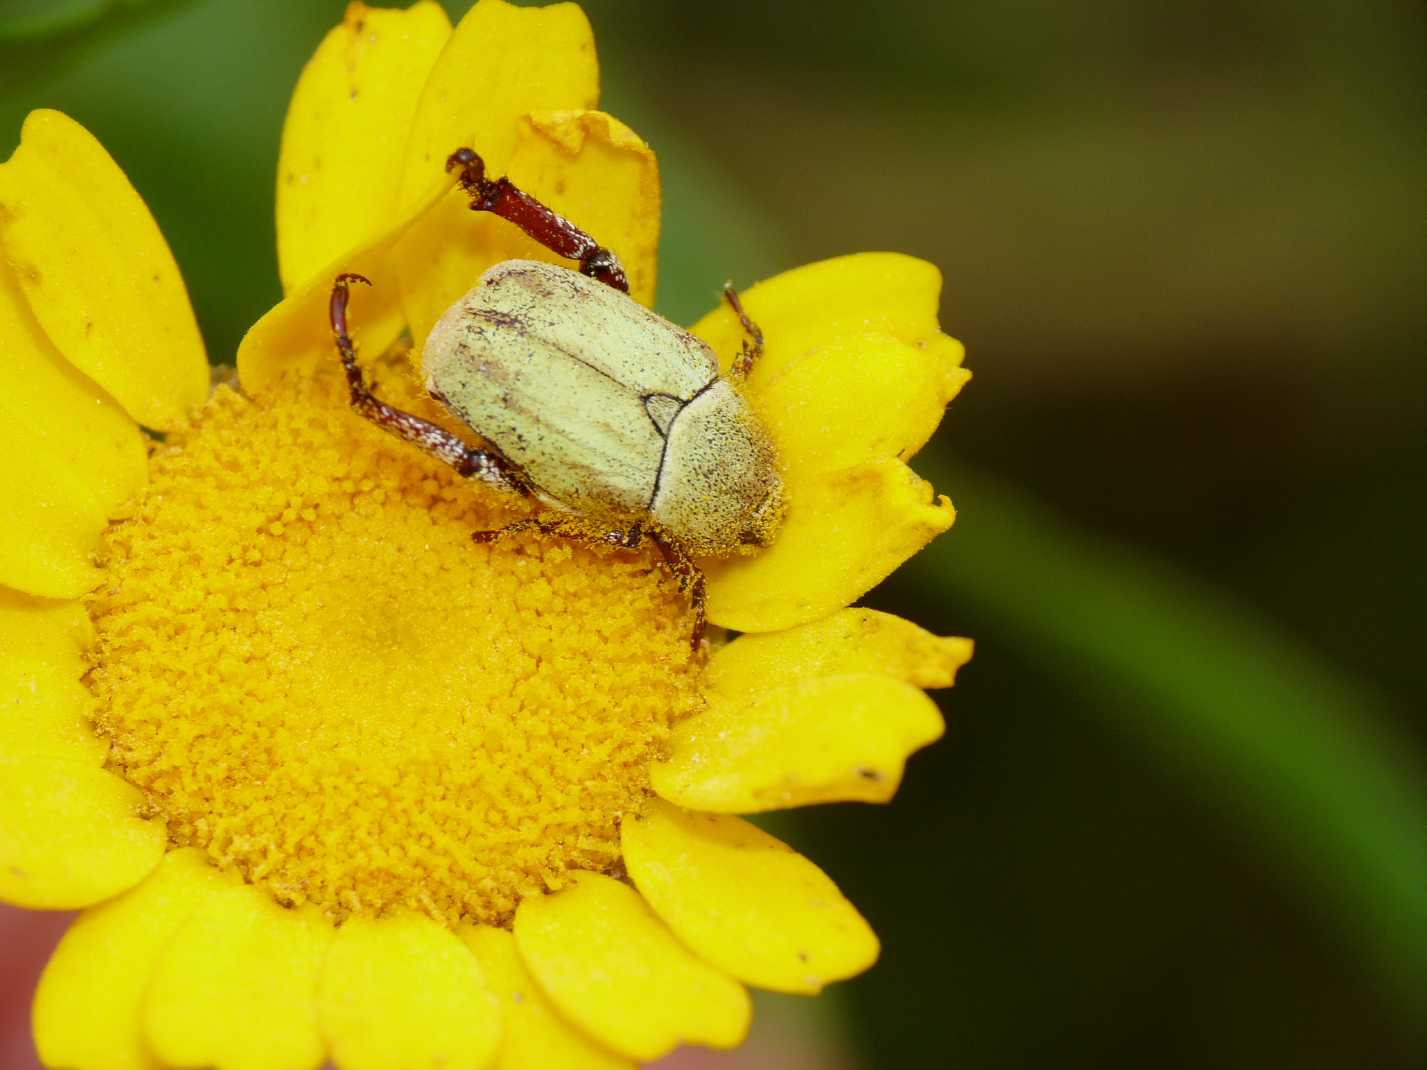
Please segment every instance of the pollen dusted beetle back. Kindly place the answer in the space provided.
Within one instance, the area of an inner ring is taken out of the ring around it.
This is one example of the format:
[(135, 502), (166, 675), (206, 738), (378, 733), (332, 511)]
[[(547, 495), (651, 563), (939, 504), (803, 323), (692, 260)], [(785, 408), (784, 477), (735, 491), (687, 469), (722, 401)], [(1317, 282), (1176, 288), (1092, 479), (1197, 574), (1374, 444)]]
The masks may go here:
[(422, 351), (421, 366), (428, 390), (521, 471), (549, 505), (610, 526), (650, 519), (696, 554), (723, 555), (763, 539), (770, 502), (780, 490), (771, 446), (739, 394), (718, 373), (716, 356), (702, 341), (610, 287), (563, 268), (536, 261), (508, 261), (495, 266), (435, 324)]
[(329, 310), (332, 333), (347, 377), (352, 405), (366, 418), (449, 464), (464, 476), (539, 499), (565, 516), (562, 521), (533, 516), (499, 531), (472, 533), (482, 543), (528, 528), (633, 549), (649, 537), (683, 590), (690, 592), (694, 621), (690, 642), (697, 649), (704, 629), (704, 577), (690, 555), (724, 556), (769, 543), (782, 517), (782, 486), (773, 444), (735, 387), (755, 365), (764, 340), (729, 285), (724, 295), (748, 336), (726, 379), (719, 375), (717, 358), (704, 342), (628, 298), (628, 280), (614, 252), (503, 178), (488, 179), (481, 159), (471, 148), (459, 148), (446, 161), (471, 199), (471, 208), (509, 220), (552, 251), (579, 262), (579, 273), (534, 260), (495, 264), (434, 326), (422, 350), (421, 365), (429, 393), (484, 439), (484, 446), (471, 446), (442, 427), (380, 401), (367, 386), (346, 324), (350, 282), (371, 283), (359, 274), (341, 274), (334, 281)]

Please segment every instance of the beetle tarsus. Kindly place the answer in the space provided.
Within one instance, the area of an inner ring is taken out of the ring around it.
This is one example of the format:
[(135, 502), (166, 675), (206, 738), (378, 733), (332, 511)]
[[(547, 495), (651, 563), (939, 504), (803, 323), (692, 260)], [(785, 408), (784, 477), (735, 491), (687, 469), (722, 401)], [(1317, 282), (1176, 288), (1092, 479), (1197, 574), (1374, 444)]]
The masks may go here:
[(451, 153), (446, 160), (447, 172), (459, 172), (459, 183), (471, 199), (470, 210), (489, 212), (514, 224), (529, 236), (558, 255), (578, 262), (580, 273), (628, 294), (629, 282), (618, 257), (583, 230), (516, 186), (506, 176), (493, 180), (486, 177), (484, 161), (472, 148), (462, 147)]
[(545, 534), (593, 544), (612, 545), (621, 549), (638, 550), (647, 534), (659, 550), (668, 571), (675, 580), (681, 593), (688, 594), (694, 619), (690, 645), (695, 652), (699, 650), (706, 627), (705, 599), (706, 595), (704, 574), (681, 545), (656, 532), (649, 532), (637, 523), (627, 529), (595, 532), (574, 522), (560, 519), (548, 520), (533, 517), (516, 521), (502, 528), (472, 532), (472, 540), (481, 544), (493, 544), (509, 536), (532, 530)]
[(352, 281), (371, 286), (370, 279), (355, 273), (341, 273), (334, 281), (329, 303), (329, 316), (333, 336), (346, 376), (351, 404), (361, 415), (384, 430), (418, 446), (426, 452), (452, 467), (458, 474), (510, 490), (525, 496), (531, 492), (530, 484), (517, 469), (497, 453), (469, 447), (459, 437), (431, 422), (381, 401), (370, 391), (356, 358), (356, 349), (349, 332), (346, 315)]
[(758, 326), (745, 312), (739, 295), (732, 282), (728, 280), (723, 287), (723, 295), (745, 331), (745, 335), (739, 355), (734, 360), (728, 377), (735, 382), (741, 382), (747, 378), (755, 364), (762, 355), (764, 346), (763, 332)]
[(706, 590), (704, 574), (681, 545), (657, 533), (651, 533), (651, 537), (659, 549), (670, 572), (678, 584), (681, 591), (689, 595), (691, 610), (695, 618), (691, 636), (691, 647), (696, 653), (699, 649), (706, 627), (706, 614), (705, 610)]

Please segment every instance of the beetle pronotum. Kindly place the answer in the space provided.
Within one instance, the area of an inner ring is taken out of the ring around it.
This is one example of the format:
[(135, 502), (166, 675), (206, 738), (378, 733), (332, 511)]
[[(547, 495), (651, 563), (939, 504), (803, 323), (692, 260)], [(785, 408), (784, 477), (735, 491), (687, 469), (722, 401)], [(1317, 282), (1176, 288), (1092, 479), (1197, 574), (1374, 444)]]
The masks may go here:
[(446, 161), (471, 199), (471, 209), (504, 217), (555, 253), (579, 262), (579, 273), (542, 262), (515, 260), (495, 264), (435, 324), (424, 344), (420, 363), (428, 393), (482, 438), (484, 447), (471, 447), (449, 431), (376, 399), (365, 383), (346, 324), (350, 282), (370, 283), (359, 274), (338, 275), (330, 297), (330, 324), (349, 384), (351, 403), (364, 417), (451, 465), (459, 474), (533, 497), (564, 515), (557, 519), (531, 519), (473, 536), (485, 543), (526, 528), (633, 549), (651, 538), (691, 603), (695, 618), (692, 641), (697, 648), (704, 628), (704, 579), (693, 558), (726, 556), (768, 543), (782, 516), (782, 485), (771, 440), (734, 386), (747, 377), (761, 354), (763, 339), (730, 285), (723, 293), (748, 336), (727, 377), (720, 376), (716, 355), (703, 341), (631, 300), (624, 268), (609, 249), (504, 178), (491, 181), (475, 151), (462, 147)]

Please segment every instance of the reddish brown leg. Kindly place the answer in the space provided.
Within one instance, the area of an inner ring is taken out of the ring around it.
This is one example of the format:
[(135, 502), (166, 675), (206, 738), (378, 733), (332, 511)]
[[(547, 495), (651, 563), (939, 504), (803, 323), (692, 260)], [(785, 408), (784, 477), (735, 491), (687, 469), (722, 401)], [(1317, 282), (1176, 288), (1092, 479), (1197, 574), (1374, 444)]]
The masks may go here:
[(460, 170), (460, 185), (471, 197), (471, 210), (490, 212), (513, 223), (533, 239), (559, 255), (579, 262), (580, 272), (627, 294), (630, 286), (621, 264), (612, 251), (600, 245), (588, 234), (528, 194), (520, 190), (505, 177), (493, 180), (486, 177), (484, 162), (474, 150), (462, 147), (451, 154), (446, 165), (448, 171)]
[(729, 376), (734, 382), (740, 382), (747, 378), (757, 360), (763, 355), (764, 337), (762, 331), (745, 313), (739, 296), (732, 283), (728, 282), (724, 285), (723, 296), (739, 320), (747, 336), (743, 341), (740, 354), (734, 359)]
[(647, 534), (659, 549), (667, 568), (676, 581), (681, 592), (688, 593), (695, 621), (691, 636), (691, 646), (697, 652), (706, 628), (705, 605), (705, 580), (702, 572), (680, 545), (656, 533), (646, 531), (637, 524), (628, 529), (594, 533), (569, 521), (530, 518), (514, 522), (501, 529), (474, 532), (472, 538), (479, 543), (493, 543), (511, 535), (530, 530), (598, 545), (610, 545), (625, 549), (638, 549)]
[(660, 551), (670, 572), (677, 582), (681, 591), (689, 594), (691, 607), (695, 619), (691, 637), (691, 646), (696, 653), (699, 648), (706, 626), (705, 601), (705, 576), (681, 545), (656, 533), (649, 533)]
[(349, 335), (346, 316), (351, 281), (371, 285), (368, 279), (356, 273), (342, 273), (334, 281), (329, 306), (329, 314), (332, 332), (347, 378), (352, 406), (362, 415), (381, 428), (415, 445), (455, 469), (460, 475), (528, 495), (530, 488), (522, 476), (505, 459), (494, 453), (469, 447), (455, 435), (430, 422), (380, 401), (369, 390), (356, 360), (355, 347)]
[(599, 545), (610, 545), (626, 549), (635, 549), (641, 545), (643, 533), (637, 525), (623, 531), (616, 530), (601, 533), (593, 532), (567, 520), (547, 520), (536, 518), (525, 518), (499, 529), (472, 532), (472, 539), (478, 543), (487, 544), (496, 542), (508, 536), (531, 530), (546, 534)]

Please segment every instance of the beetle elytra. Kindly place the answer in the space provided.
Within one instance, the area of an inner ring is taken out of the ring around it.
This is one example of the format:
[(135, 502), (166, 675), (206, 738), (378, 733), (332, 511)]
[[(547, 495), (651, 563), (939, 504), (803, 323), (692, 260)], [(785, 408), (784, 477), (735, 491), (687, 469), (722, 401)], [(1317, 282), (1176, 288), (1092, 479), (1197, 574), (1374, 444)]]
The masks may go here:
[(330, 306), (332, 332), (346, 372), (352, 405), (372, 422), (422, 448), (467, 476), (535, 498), (557, 514), (474, 535), (485, 543), (527, 528), (634, 549), (649, 537), (691, 601), (695, 619), (692, 641), (697, 648), (704, 628), (704, 579), (692, 557), (725, 557), (769, 543), (783, 515), (782, 485), (772, 441), (735, 386), (749, 374), (762, 350), (762, 337), (729, 285), (724, 295), (748, 336), (727, 377), (720, 375), (716, 355), (703, 341), (630, 299), (625, 272), (613, 252), (503, 178), (491, 181), (474, 151), (461, 148), (447, 160), (472, 200), (471, 208), (505, 217), (556, 253), (579, 262), (579, 272), (537, 261), (515, 260), (495, 264), (434, 325), (423, 347), (420, 366), (428, 393), (484, 441), (479, 449), (426, 420), (384, 404), (367, 389), (346, 325), (349, 283), (368, 279), (345, 273), (334, 282)]

